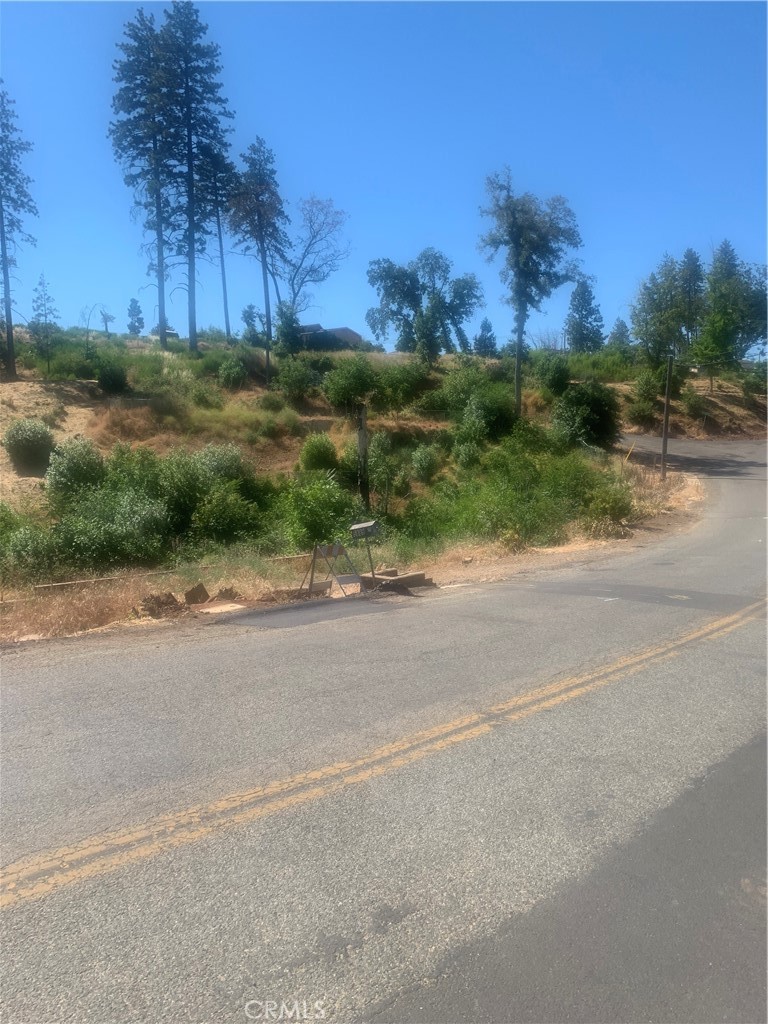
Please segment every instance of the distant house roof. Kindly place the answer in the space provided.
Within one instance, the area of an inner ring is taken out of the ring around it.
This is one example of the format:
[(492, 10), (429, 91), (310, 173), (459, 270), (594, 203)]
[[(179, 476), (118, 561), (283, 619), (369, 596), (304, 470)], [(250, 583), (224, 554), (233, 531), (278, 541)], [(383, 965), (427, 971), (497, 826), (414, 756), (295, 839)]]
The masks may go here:
[(332, 334), (344, 341), (351, 343), (361, 343), (363, 340), (362, 336), (357, 332), (347, 327), (340, 327), (338, 328), (329, 329), (327, 333)]
[(330, 329), (325, 329), (319, 324), (309, 324), (299, 326), (299, 335), (306, 340), (316, 335), (331, 336), (336, 338), (340, 341), (350, 345), (355, 345), (360, 344), (363, 340), (362, 336), (357, 332), (347, 327), (342, 327)]

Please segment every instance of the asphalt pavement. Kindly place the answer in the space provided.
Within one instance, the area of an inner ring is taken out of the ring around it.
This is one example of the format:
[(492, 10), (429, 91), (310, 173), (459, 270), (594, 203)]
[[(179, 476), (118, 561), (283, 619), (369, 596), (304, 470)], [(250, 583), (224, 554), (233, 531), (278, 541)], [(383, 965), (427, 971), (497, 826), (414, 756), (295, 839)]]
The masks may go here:
[(670, 462), (706, 476), (707, 500), (694, 526), (615, 554), (586, 553), (581, 564), (520, 574), (507, 582), (231, 616), (198, 625), (15, 646), (3, 650), (2, 716), (2, 992), (6, 1022), (326, 1020), (353, 1021), (765, 1021), (765, 446), (761, 443), (670, 442)]

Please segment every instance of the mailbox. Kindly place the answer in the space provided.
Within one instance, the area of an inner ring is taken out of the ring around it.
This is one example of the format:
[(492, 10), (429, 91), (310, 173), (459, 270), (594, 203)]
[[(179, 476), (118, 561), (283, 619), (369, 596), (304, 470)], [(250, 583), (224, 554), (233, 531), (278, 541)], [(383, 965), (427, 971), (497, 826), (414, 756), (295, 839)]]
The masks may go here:
[(367, 522), (355, 524), (350, 527), (350, 531), (354, 539), (366, 538), (376, 536), (379, 532), (379, 524), (376, 520)]

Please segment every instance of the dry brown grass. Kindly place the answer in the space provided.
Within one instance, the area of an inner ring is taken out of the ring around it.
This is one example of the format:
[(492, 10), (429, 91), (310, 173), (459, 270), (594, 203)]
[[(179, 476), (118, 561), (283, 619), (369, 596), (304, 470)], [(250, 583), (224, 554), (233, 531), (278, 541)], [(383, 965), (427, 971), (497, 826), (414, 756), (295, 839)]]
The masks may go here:
[(151, 594), (171, 592), (183, 604), (184, 593), (201, 581), (213, 599), (221, 590), (234, 589), (244, 604), (285, 600), (283, 591), (299, 587), (305, 567), (300, 559), (279, 559), (265, 565), (264, 570), (228, 562), (166, 573), (132, 574), (115, 579), (96, 580), (68, 586), (42, 589), (28, 588), (4, 595), (6, 599), (0, 606), (0, 642), (68, 636), (118, 623), (133, 624), (147, 621), (141, 610), (142, 602)]

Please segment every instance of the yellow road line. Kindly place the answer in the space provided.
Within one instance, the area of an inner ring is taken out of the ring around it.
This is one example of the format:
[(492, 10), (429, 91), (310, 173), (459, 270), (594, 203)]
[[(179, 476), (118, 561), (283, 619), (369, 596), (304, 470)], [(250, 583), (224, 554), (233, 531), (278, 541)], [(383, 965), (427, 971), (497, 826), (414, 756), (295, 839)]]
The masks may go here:
[(764, 599), (734, 614), (716, 620), (668, 642), (618, 660), (595, 671), (542, 686), (483, 711), (463, 716), (380, 747), (362, 758), (338, 762), (144, 823), (131, 829), (97, 835), (76, 844), (21, 859), (5, 868), (0, 889), (0, 908), (42, 897), (67, 885), (91, 878), (213, 835), (220, 830), (295, 808), (389, 773), (461, 743), (486, 735), (497, 727), (561, 705), (638, 672), (652, 664), (678, 656), (682, 648), (694, 642), (723, 636), (758, 616), (765, 607)]

